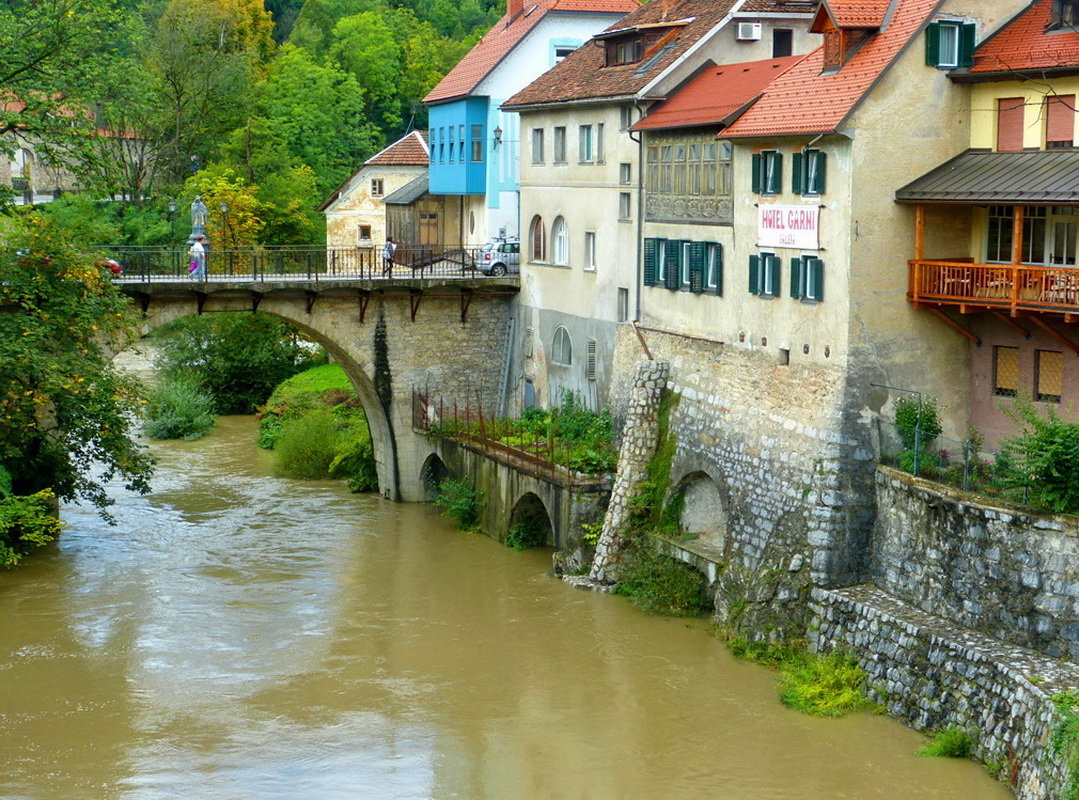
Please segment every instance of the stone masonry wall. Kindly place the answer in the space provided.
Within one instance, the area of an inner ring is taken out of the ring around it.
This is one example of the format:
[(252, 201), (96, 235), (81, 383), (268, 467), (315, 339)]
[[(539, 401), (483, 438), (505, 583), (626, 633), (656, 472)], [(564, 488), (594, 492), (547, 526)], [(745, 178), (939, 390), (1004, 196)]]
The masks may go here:
[(883, 466), (876, 474), (878, 511), (873, 540), (872, 576), (874, 584), (921, 609), (943, 615), (966, 627), (1053, 656), (1079, 660), (1079, 518), (1062, 515), (1035, 515), (1015, 508), (971, 502), (971, 497)]
[[(714, 484), (719, 500), (714, 529), (700, 537), (709, 540), (722, 565), (715, 590), (718, 620), (758, 639), (804, 633), (811, 586), (844, 586), (864, 580), (868, 567), (868, 534), (872, 503), (872, 452), (867, 443), (844, 430), (844, 376), (841, 368), (778, 364), (769, 353), (651, 332), (645, 336), (656, 358), (670, 362), (669, 389), (680, 396), (671, 416), (671, 430), (678, 440), (671, 478), (671, 497), (692, 483), (696, 492), (702, 482)], [(631, 330), (621, 329), (617, 357), (638, 357), (640, 346)], [(615, 390), (611, 402), (617, 413), (625, 400)], [(695, 530), (707, 530), (707, 523), (695, 518)], [(619, 376), (629, 374), (628, 365), (619, 362)]]
[(869, 693), (884, 704), (890, 714), (923, 731), (932, 732), (954, 724), (976, 733), (975, 755), (987, 764), (996, 764), (1002, 778), (1014, 787), (1019, 800), (1060, 800), (1067, 777), (1064, 765), (1048, 745), (1049, 736), (1058, 721), (1051, 699), (1056, 693), (1079, 686), (1079, 667), (977, 634), (940, 617), (921, 611), (869, 585), (844, 589), (813, 591), (815, 622), (810, 635), (813, 648), (823, 653), (840, 646), (852, 652), (869, 675)]

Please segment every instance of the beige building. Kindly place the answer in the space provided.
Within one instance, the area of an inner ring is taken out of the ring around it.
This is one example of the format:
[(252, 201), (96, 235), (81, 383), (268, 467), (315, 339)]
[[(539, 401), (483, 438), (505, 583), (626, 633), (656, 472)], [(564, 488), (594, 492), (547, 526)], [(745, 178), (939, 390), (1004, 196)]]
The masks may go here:
[(563, 392), (573, 392), (597, 407), (606, 404), (618, 324), (637, 318), (640, 301), (638, 259), (642, 198), (639, 190), (643, 162), (640, 136), (630, 130), (646, 109), (707, 66), (806, 51), (815, 41), (807, 32), (812, 7), (769, 0), (659, 0), (645, 4), (574, 52), (502, 106), (520, 114), (521, 150), (522, 354), (521, 399), (527, 404), (557, 402)]
[(426, 180), (429, 155), (425, 132), (412, 131), (365, 162), (363, 166), (339, 187), (318, 207), (325, 214), (327, 223), (327, 247), (332, 249), (365, 246), (381, 246), (387, 236), (385, 199), (418, 179)]

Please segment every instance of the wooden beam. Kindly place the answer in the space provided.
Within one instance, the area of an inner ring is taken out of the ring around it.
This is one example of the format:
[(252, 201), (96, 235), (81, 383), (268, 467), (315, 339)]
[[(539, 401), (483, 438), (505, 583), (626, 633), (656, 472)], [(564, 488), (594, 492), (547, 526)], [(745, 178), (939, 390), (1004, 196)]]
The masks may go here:
[(420, 306), (423, 295), (421, 290), (415, 290), (411, 292), (409, 297), (411, 321), (414, 322)]
[(460, 319), (462, 324), (465, 324), (467, 320), (467, 313), (473, 298), (473, 290), (464, 287), (461, 292), (461, 306)]
[(980, 347), (982, 342), (980, 338), (953, 319), (940, 309), (935, 307), (930, 307), (928, 310), (959, 333), (973, 342)]
[(1051, 326), (1038, 315), (1034, 314), (1026, 318), (1031, 322), (1055, 339), (1070, 349), (1074, 353), (1079, 354), (1079, 344), (1078, 344)]
[(1019, 333), (1026, 339), (1030, 339), (1032, 334), (1014, 319), (1004, 314), (997, 310), (991, 310), (990, 312), (993, 317), (1011, 327)]
[(1014, 206), (1013, 217), (1013, 233), (1012, 264), (1017, 265), (1022, 264), (1022, 254), (1024, 219), (1024, 206), (1018, 204)]
[(359, 322), (364, 325), (366, 312), (371, 296), (370, 292), (364, 292), (359, 294)]
[(925, 207), (922, 203), (915, 206), (915, 227), (914, 256), (915, 260), (920, 261), (924, 259), (925, 239), (925, 220), (926, 222)]

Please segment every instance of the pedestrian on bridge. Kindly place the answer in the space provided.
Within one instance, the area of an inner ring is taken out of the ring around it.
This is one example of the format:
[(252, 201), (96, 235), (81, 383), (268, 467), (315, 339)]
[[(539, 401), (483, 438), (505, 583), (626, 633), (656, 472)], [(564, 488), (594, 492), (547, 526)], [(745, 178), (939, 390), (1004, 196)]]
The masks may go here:
[(384, 257), (383, 276), (391, 275), (394, 262), (394, 257), (397, 246), (391, 237), (387, 237), (384, 249)]
[(206, 267), (205, 236), (199, 234), (191, 245), (188, 252), (191, 260), (191, 266), (190, 271), (194, 279), (200, 281), (206, 281)]

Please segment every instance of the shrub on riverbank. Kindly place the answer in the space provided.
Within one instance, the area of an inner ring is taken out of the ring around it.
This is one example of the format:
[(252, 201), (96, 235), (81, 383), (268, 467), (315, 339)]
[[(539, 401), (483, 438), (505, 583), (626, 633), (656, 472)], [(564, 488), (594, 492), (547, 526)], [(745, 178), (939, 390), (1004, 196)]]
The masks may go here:
[(482, 495), (471, 482), (465, 479), (456, 479), (450, 478), (445, 480), (440, 484), (438, 494), (435, 499), (435, 505), (443, 509), (443, 514), (456, 522), (459, 528), (466, 530), (476, 530), (480, 522)]
[(919, 756), (959, 758), (970, 758), (974, 745), (974, 738), (969, 731), (959, 726), (949, 726), (937, 732), (931, 740), (915, 753)]
[(316, 409), (310, 411), (282, 430), (276, 441), (277, 470), (281, 475), (292, 478), (314, 480), (329, 477), (330, 465), (334, 460), (338, 429), (336, 423), (329, 409)]
[(145, 411), (143, 432), (152, 439), (173, 439), (194, 440), (202, 437), (214, 426), (213, 399), (209, 394), (201, 390), (195, 381), (175, 377), (164, 380), (152, 390)]
[(10, 567), (16, 565), (27, 553), (56, 539), (61, 534), (62, 524), (55, 514), (56, 498), (54, 493), (47, 489), (31, 495), (16, 496), (11, 493), (11, 476), (0, 466), (0, 567)]
[(812, 653), (803, 642), (751, 642), (741, 638), (733, 638), (727, 644), (734, 656), (780, 670), (780, 699), (786, 705), (807, 714), (824, 717), (837, 717), (860, 711), (881, 712), (880, 706), (866, 698), (867, 675), (852, 655), (838, 648), (824, 655)]
[(337, 406), (349, 399), (354, 389), (349, 378), (338, 364), (326, 364), (310, 368), (291, 377), (276, 386), (263, 407), (259, 411), (259, 431), (258, 446), (267, 449), (274, 449), (277, 439), (284, 427), (313, 409)]

